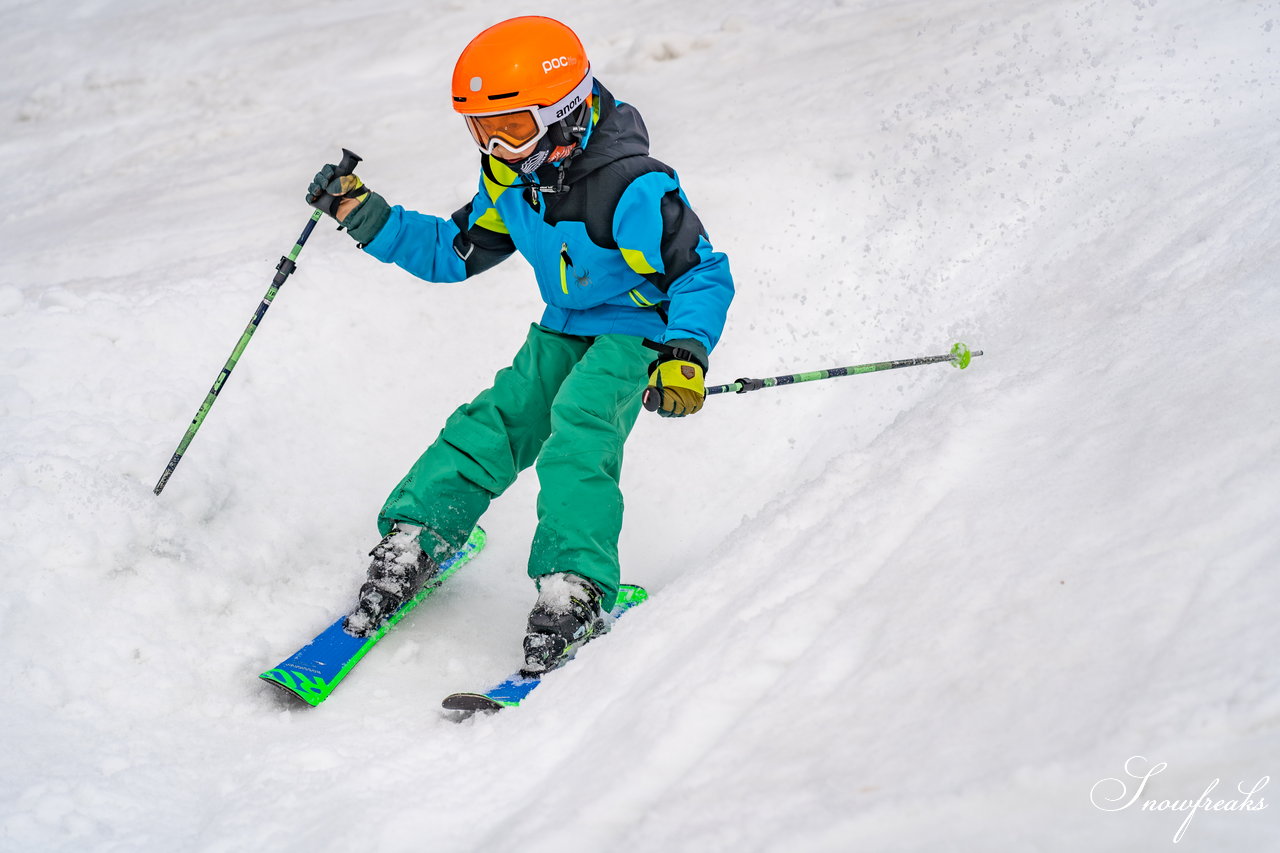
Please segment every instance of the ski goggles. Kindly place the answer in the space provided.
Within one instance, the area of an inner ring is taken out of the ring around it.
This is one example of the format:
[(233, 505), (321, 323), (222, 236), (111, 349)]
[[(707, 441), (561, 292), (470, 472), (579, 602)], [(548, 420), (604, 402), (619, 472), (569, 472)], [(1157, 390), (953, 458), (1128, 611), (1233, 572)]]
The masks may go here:
[(473, 139), (484, 154), (493, 154), (499, 144), (514, 154), (524, 154), (530, 151), (546, 133), (550, 125), (565, 118), (584, 103), (592, 93), (593, 79), (589, 69), (587, 73), (579, 84), (562, 99), (550, 106), (530, 106), (512, 110), (478, 114), (462, 114)]

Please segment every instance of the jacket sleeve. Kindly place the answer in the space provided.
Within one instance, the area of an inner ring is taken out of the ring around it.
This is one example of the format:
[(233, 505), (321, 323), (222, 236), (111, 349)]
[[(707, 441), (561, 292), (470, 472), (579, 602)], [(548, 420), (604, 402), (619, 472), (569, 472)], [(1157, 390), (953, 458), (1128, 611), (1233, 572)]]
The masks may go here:
[(393, 263), (420, 278), (434, 282), (457, 282), (488, 269), (509, 256), (515, 249), (508, 230), (482, 181), (481, 189), (471, 201), (447, 219), (407, 210), (400, 206), (392, 207), (389, 219), (374, 239), (364, 247), (365, 251), (383, 262)]
[(721, 335), (734, 288), (727, 257), (722, 253), (714, 251), (702, 224), (688, 203), (674, 172), (657, 171), (644, 174), (633, 180), (623, 193), (615, 210), (613, 224), (614, 239), (627, 264), (659, 289), (669, 300), (666, 309), (667, 330), (662, 341), (693, 338), (704, 344), (709, 352), (714, 348)]

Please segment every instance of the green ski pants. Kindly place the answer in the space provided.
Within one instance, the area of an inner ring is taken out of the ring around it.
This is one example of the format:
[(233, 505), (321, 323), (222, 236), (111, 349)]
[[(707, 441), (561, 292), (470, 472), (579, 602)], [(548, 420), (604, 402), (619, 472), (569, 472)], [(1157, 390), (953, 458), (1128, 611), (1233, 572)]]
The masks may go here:
[(595, 581), (605, 593), (601, 605), (607, 610), (614, 606), (619, 582), (618, 544), (624, 503), (619, 485), (624, 443), (638, 416), (651, 355), (638, 336), (609, 334), (592, 337), (569, 336), (534, 324), (511, 366), (498, 372), (491, 387), (452, 414), (434, 443), (426, 450), (389, 497), (380, 514), (379, 529), (384, 537), (397, 521), (423, 526), (422, 547), (440, 561), (460, 548), (491, 501), (514, 483), (519, 473), (535, 463), (540, 485), (537, 507), (538, 523), (527, 568), (531, 578), (568, 570)]

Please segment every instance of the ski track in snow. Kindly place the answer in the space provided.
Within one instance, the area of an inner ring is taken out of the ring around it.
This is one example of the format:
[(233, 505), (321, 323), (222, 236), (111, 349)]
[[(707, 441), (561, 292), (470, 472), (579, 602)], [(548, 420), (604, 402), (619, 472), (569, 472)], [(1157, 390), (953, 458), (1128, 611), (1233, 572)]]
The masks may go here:
[[(537, 481), (527, 475), (484, 517), (490, 547), (382, 643), (320, 709), (300, 708), (255, 678), (331, 621), (360, 585), (381, 500), (451, 412), (507, 363), (540, 306), (525, 263), (516, 259), (463, 286), (431, 286), (367, 258), (322, 224), (162, 497), (150, 489), (310, 211), (300, 199), (312, 172), (346, 146), (364, 155), (360, 176), (394, 202), (445, 216), (474, 193), (475, 158), (444, 92), (456, 52), (483, 26), (529, 8), (512, 3), (165, 3), (79, 1), (9, 4), (0, 45), (0, 151), (11, 168), (0, 239), (0, 638), (0, 850), (62, 851), (382, 849), (567, 851), (1166, 850), (1185, 815), (1091, 806), (1090, 790), (1135, 755), (1169, 764), (1147, 791), (1155, 799), (1195, 798), (1217, 777), (1221, 798), (1280, 770), (1276, 507), (1280, 496), (1280, 227), (1280, 2), (1244, 0), (806, 2), (562, 4), (549, 12), (579, 29), (603, 82), (644, 112), (658, 157), (673, 163), (717, 247), (729, 253), (739, 290), (709, 381), (944, 352), (958, 338), (986, 352), (965, 372), (933, 366), (716, 399), (682, 423), (643, 417), (628, 450), (624, 580), (646, 584), (653, 599), (511, 713), (455, 725), (437, 713), (444, 694), (486, 686), (511, 671), (534, 590), (524, 573)], [(1280, 850), (1280, 809), (1195, 814), (1176, 850)]]

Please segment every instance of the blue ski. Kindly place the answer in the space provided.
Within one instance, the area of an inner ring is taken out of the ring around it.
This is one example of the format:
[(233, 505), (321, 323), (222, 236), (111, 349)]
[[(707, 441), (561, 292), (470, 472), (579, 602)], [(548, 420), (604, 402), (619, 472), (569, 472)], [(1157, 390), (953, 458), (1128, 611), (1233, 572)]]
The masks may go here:
[[(535, 689), (542, 683), (541, 677), (527, 677), (518, 672), (496, 686), (482, 693), (454, 693), (443, 699), (442, 706), (445, 710), (463, 712), (464, 717), (479, 712), (494, 712), (507, 708), (516, 707)], [(617, 620), (629, 610), (642, 603), (649, 597), (644, 588), (629, 584), (622, 584), (619, 589), (618, 599), (610, 614), (612, 620)], [(580, 646), (571, 649), (560, 666), (567, 664), (575, 655)], [(600, 635), (595, 633), (588, 641)]]
[(274, 668), (258, 676), (288, 691), (313, 707), (320, 704), (374, 645), (414, 608), (438, 589), (448, 578), (480, 552), (486, 542), (486, 533), (476, 526), (464, 547), (444, 564), (436, 577), (381, 625), (370, 637), (354, 637), (343, 629), (345, 616), (339, 618), (312, 641)]

